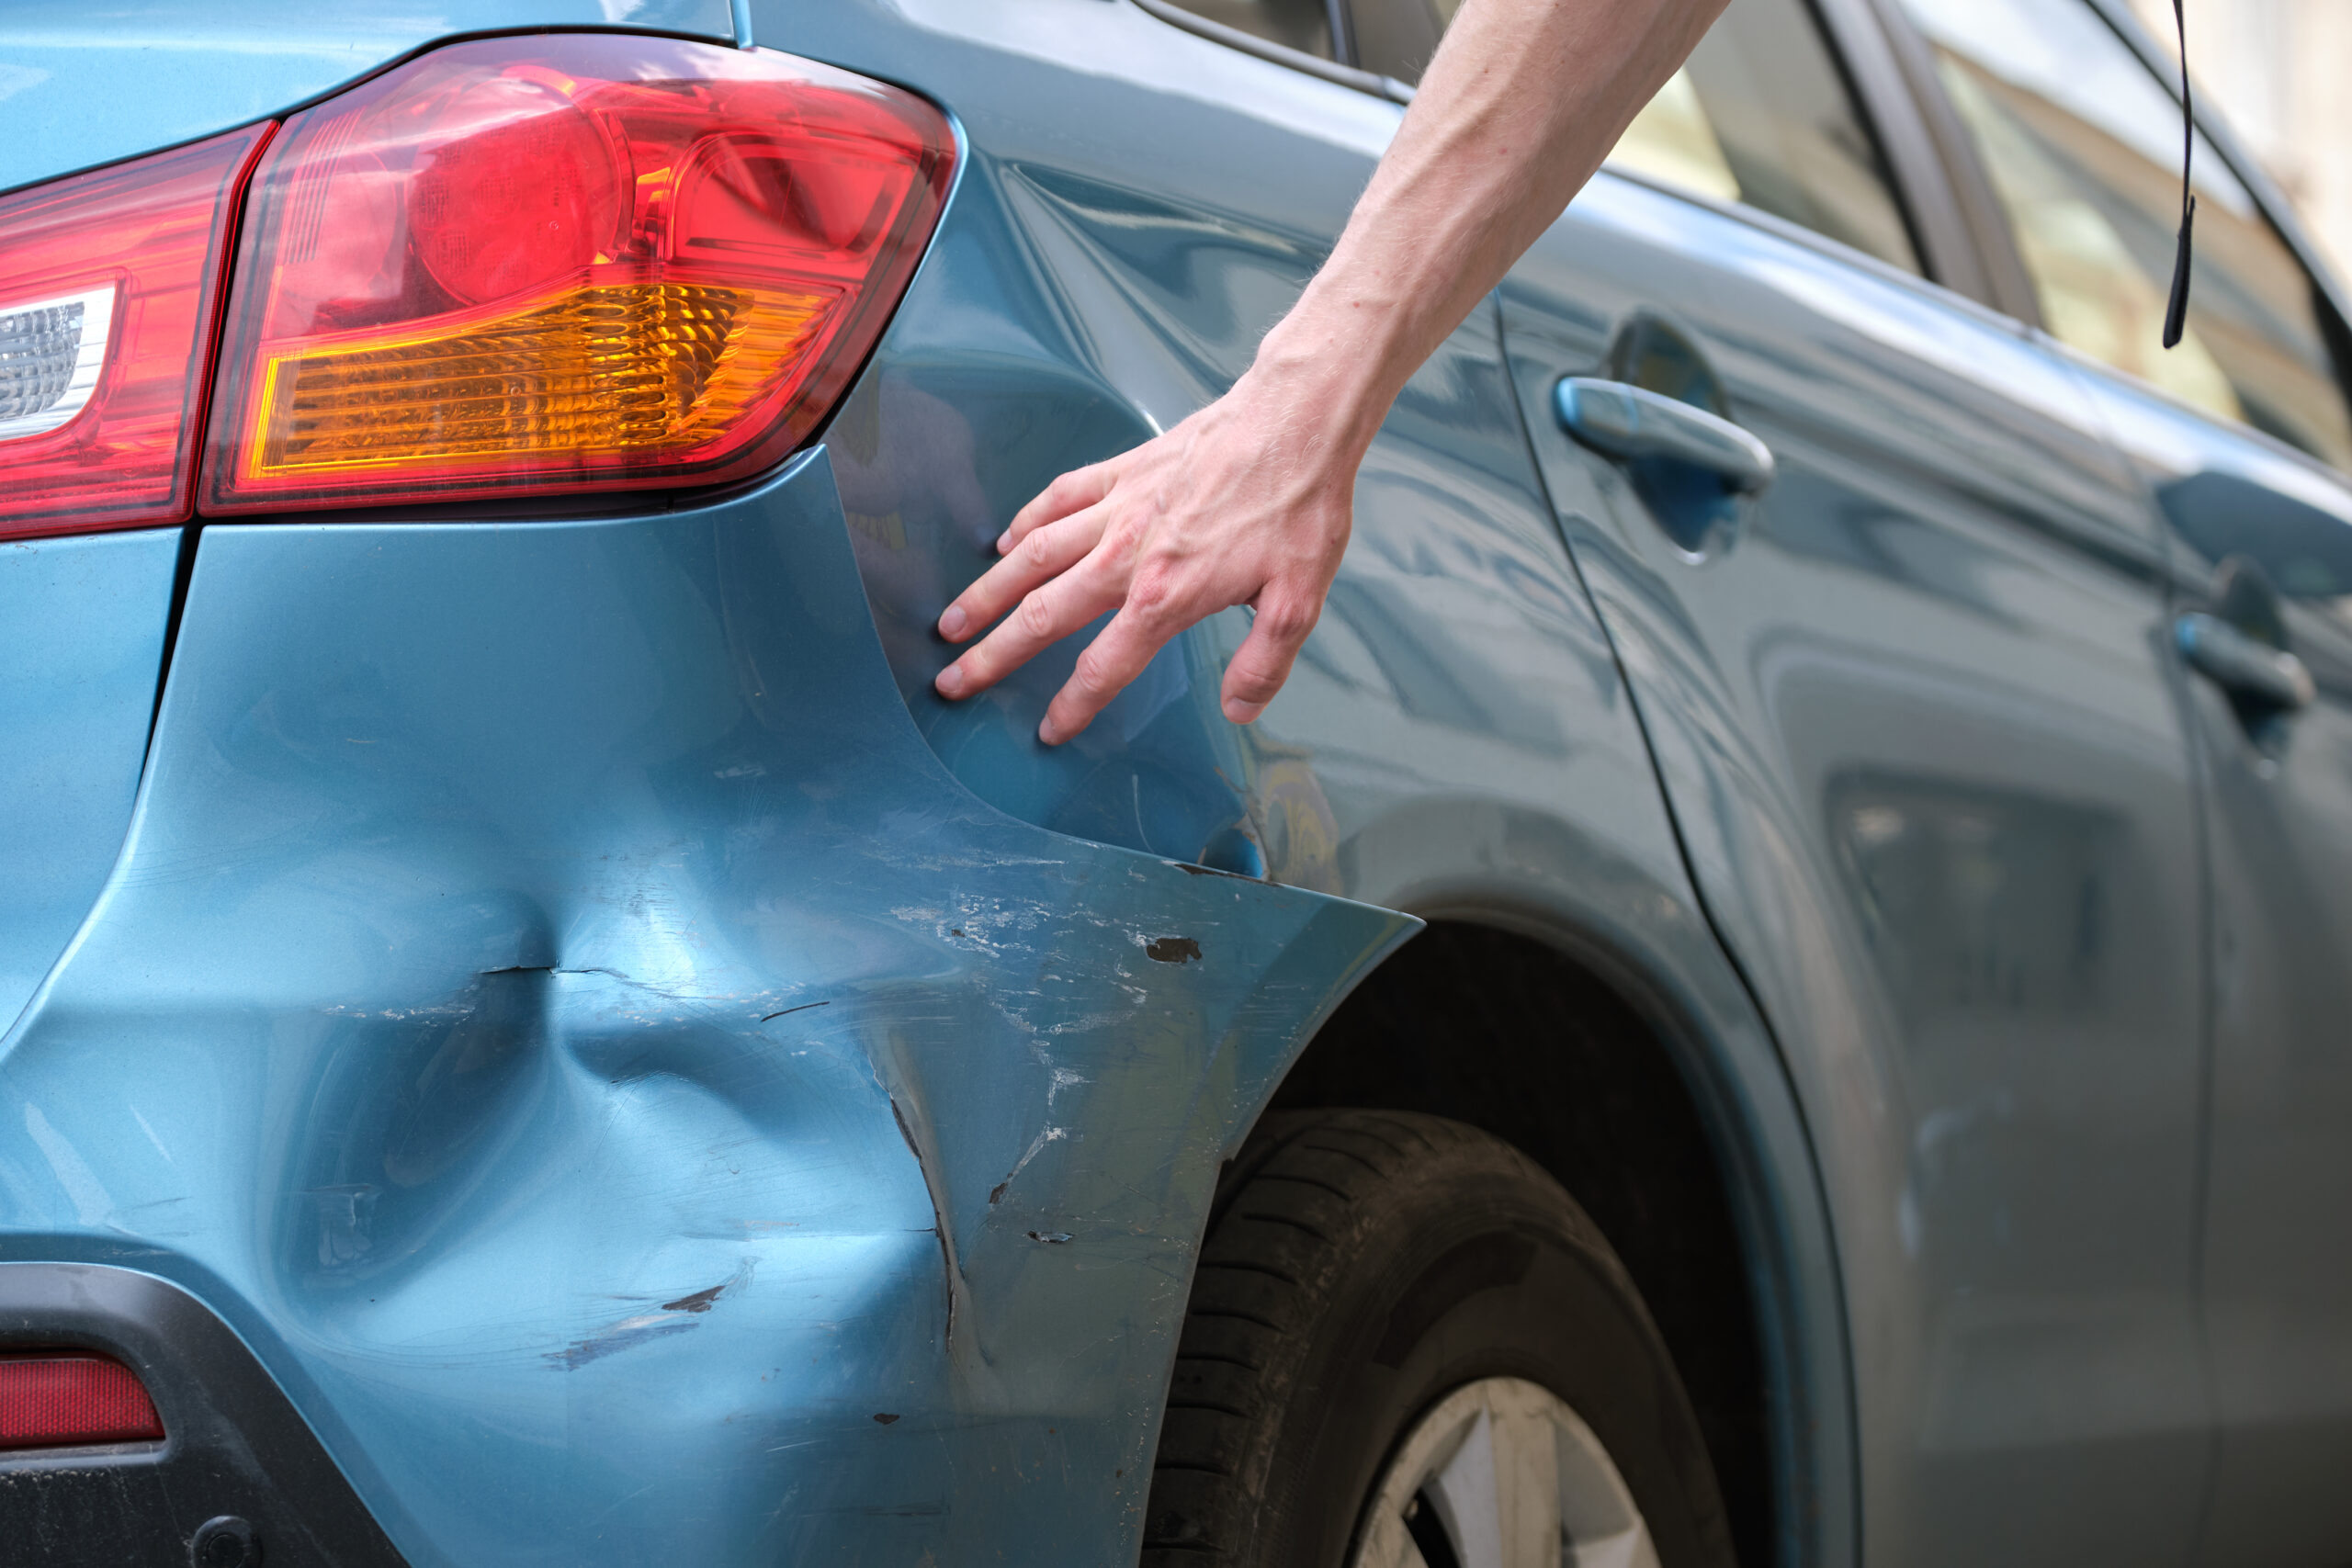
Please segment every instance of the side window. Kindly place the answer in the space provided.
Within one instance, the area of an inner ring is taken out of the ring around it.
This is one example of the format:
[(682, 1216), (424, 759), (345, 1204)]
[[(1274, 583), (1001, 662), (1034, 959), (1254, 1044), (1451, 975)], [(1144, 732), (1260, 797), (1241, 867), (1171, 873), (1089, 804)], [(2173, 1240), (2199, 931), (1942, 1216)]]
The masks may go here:
[[(1831, 237), (1908, 270), (1918, 271), (1916, 253), (1880, 153), (1805, 0), (1734, 0), (1686, 64), (1635, 118), (1609, 159), (1611, 166), (1716, 199), (1747, 204)], [(1363, 69), (1416, 83), (1460, 0), (1351, 0), (1357, 53)]]
[(1734, 0), (1684, 65), (1633, 122), (1608, 161), (1611, 165), (1710, 197), (1758, 208), (1916, 273), (1917, 256), (1879, 149), (1814, 17), (1803, 0)]
[[(1734, 0), (1686, 63), (1633, 121), (1608, 161), (1610, 166), (1718, 200), (1744, 203), (1828, 236), (1909, 271), (1920, 271), (1913, 242), (1878, 146), (1805, 0)], [(1370, 72), (1417, 84), (1461, 0), (1349, 0), (1357, 64)]]
[(1939, 75), (2007, 214), (2049, 332), (2064, 343), (2218, 416), (2246, 423), (2341, 469), (2352, 472), (2352, 424), (2324, 324), (2327, 309), (2301, 265), (2201, 136), (2194, 160), (2199, 197), (2189, 324), (2175, 350), (2159, 346), (2175, 248), (2181, 137), (2178, 104), (2118, 35), (2079, 0), (1902, 0), (1905, 10), (1934, 49)]
[(1409, 84), (1417, 84), (1433, 54), (1438, 40), (1458, 8), (1462, 0), (1351, 0), (1351, 17), (1358, 64), (1364, 70)]
[(1327, 0), (1167, 0), (1170, 4), (1186, 12), (1271, 42), (1326, 59), (1336, 58)]

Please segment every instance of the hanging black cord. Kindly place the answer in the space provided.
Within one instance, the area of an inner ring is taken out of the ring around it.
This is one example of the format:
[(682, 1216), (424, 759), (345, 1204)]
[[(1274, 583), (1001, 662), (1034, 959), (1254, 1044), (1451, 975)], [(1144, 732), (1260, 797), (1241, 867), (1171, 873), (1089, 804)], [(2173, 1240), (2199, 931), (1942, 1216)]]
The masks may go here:
[(2182, 0), (2173, 0), (2179, 47), (2184, 138), (2181, 219), (2177, 233), (2176, 262), (2163, 329), (2162, 344), (2167, 350), (2177, 345), (2182, 337), (2189, 299), (2193, 220), (2197, 203), (2190, 186), (2190, 165), (2194, 137)]

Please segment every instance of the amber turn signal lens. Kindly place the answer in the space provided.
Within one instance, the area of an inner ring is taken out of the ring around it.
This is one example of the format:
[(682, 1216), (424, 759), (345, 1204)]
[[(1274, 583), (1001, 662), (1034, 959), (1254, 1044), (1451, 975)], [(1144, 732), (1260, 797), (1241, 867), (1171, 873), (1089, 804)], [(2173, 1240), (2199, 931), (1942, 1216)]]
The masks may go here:
[(263, 479), (333, 472), (426, 455), (460, 461), (600, 451), (653, 456), (695, 449), (718, 440), (745, 417), (775, 369), (797, 357), (835, 299), (822, 294), (731, 289), (699, 284), (639, 283), (578, 287), (489, 320), (455, 321), (396, 339), (302, 347), (269, 357), (264, 369), (259, 442), (251, 472)]
[(784, 56), (628, 35), (555, 36), (469, 42), (439, 51), (289, 120), (255, 176), (203, 489), (206, 511), (231, 512), (730, 481), (769, 467), (808, 436), (863, 360), (930, 237), (953, 164), (945, 119), (911, 95)]

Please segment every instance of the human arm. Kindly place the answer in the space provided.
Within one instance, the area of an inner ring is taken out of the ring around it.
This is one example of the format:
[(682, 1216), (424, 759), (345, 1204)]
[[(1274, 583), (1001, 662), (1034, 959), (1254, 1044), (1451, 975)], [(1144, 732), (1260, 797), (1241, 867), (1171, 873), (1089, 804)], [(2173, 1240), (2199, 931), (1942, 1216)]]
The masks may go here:
[(1160, 435), (1122, 455), (1062, 476), (1018, 513), (997, 545), (1002, 558), (946, 608), (938, 628), (952, 642), (991, 630), (937, 676), (936, 690), (952, 699), (987, 689), (1057, 639), (1115, 610), (1048, 707), (1038, 734), (1049, 745), (1076, 735), (1181, 631), (1231, 604), (1253, 606), (1253, 625), (1223, 677), (1222, 709), (1233, 723), (1252, 722), (1279, 690), (1318, 616), (1350, 536), (1355, 471), (1404, 383), (1558, 214), (1720, 12), (1724, 0), (1465, 0), (1337, 244), (1295, 306), (1262, 340), (1251, 366), (1227, 393)]

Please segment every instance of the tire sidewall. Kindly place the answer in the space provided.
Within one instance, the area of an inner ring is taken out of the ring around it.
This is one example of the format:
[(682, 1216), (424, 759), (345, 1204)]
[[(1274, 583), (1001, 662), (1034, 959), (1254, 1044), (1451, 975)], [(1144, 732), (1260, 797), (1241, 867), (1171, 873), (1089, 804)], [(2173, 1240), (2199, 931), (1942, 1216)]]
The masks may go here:
[(1733, 1562), (1727, 1529), (1697, 1422), (1646, 1309), (1608, 1245), (1550, 1177), (1497, 1141), (1476, 1134), (1419, 1159), (1353, 1207), (1350, 1232), (1334, 1237), (1311, 1330), (1286, 1372), (1262, 1460), (1256, 1562), (1345, 1567), (1364, 1510), (1393, 1456), (1420, 1416), (1457, 1388), (1487, 1377), (1518, 1377), (1545, 1387), (1572, 1408), (1602, 1442), (1642, 1512), (1665, 1568), (1706, 1568)]

